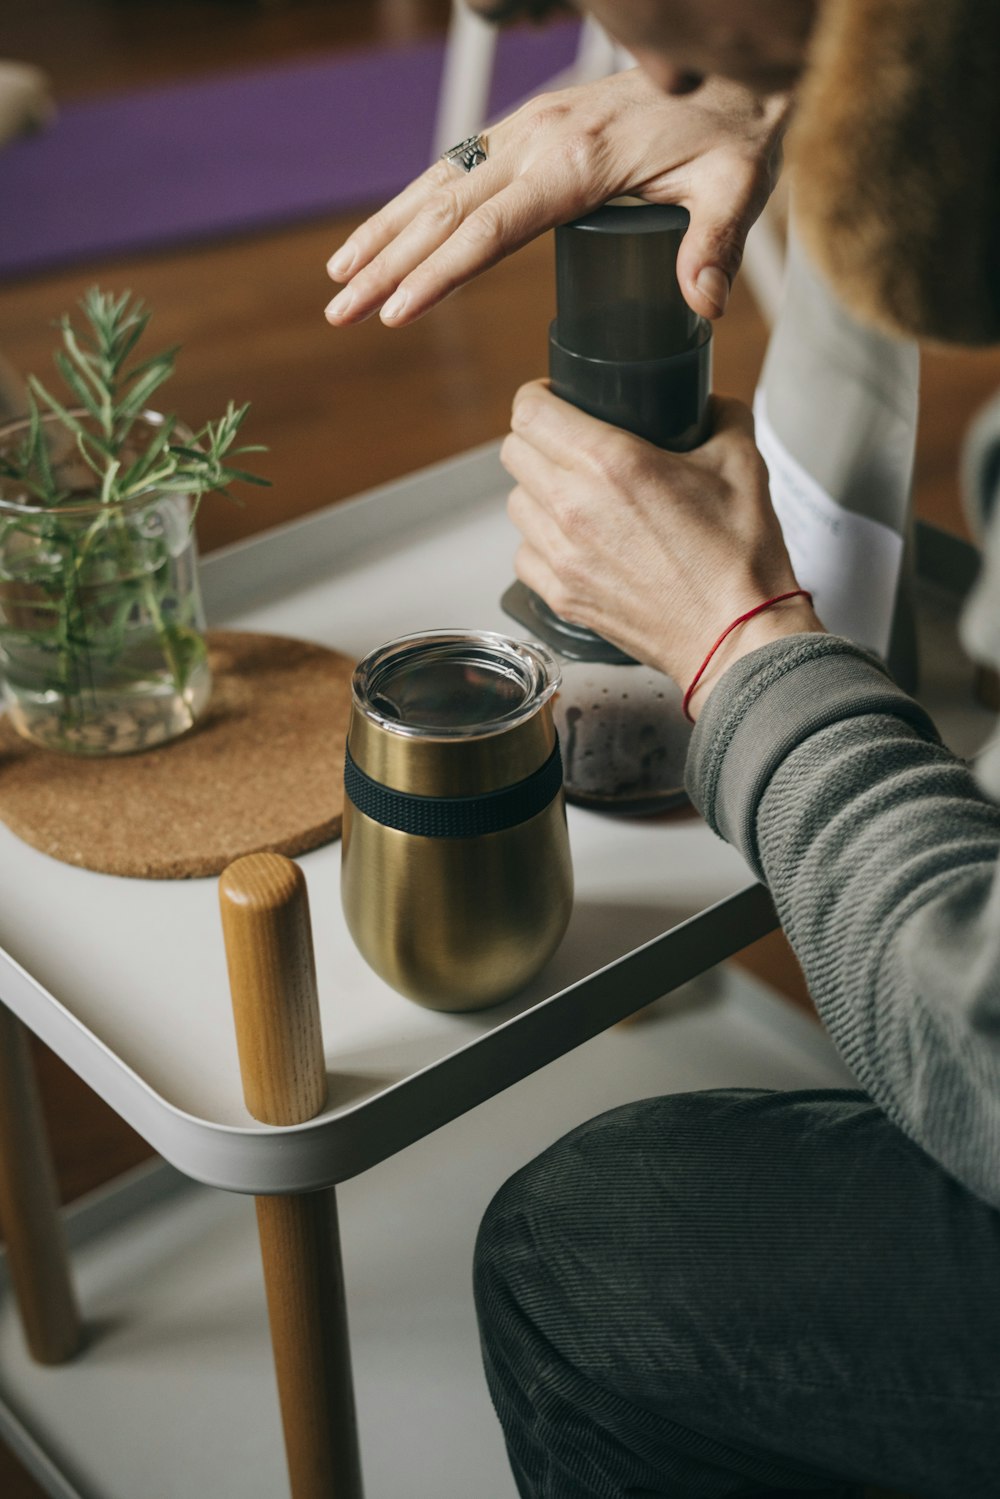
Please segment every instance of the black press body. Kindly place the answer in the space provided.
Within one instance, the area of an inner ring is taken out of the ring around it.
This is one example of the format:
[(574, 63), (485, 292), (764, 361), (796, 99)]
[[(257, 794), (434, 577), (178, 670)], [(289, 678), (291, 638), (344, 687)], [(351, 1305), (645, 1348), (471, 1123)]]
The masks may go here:
[[(711, 325), (688, 307), (681, 294), (676, 271), (677, 252), (688, 225), (688, 212), (678, 206), (610, 204), (555, 231), (557, 308), (549, 335), (550, 377), (553, 392), (580, 409), (666, 449), (683, 452), (697, 446), (706, 434), (711, 375)], [(514, 583), (501, 602), (508, 613), (569, 659), (627, 663), (629, 658), (595, 634), (564, 622), (523, 584)]]

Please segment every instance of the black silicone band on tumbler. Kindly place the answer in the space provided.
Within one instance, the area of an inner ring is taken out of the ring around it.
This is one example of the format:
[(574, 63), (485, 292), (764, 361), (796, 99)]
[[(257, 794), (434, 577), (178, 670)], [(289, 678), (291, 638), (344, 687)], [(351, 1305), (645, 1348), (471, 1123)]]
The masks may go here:
[(491, 792), (471, 796), (433, 797), (397, 791), (371, 779), (354, 761), (348, 748), (346, 752), (344, 781), (346, 795), (358, 811), (384, 826), (417, 836), (467, 838), (502, 831), (527, 821), (545, 809), (557, 795), (563, 783), (563, 771), (558, 738), (549, 757), (535, 772), (523, 780)]

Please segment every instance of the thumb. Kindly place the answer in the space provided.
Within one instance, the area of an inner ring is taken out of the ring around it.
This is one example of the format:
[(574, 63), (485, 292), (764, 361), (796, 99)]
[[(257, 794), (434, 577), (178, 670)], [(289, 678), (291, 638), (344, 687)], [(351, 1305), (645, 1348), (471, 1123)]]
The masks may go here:
[(740, 267), (747, 234), (767, 201), (767, 191), (761, 191), (755, 174), (741, 182), (728, 173), (723, 181), (706, 187), (689, 201), (690, 224), (678, 250), (677, 271), (682, 294), (693, 311), (709, 319), (718, 319), (726, 312), (733, 281)]

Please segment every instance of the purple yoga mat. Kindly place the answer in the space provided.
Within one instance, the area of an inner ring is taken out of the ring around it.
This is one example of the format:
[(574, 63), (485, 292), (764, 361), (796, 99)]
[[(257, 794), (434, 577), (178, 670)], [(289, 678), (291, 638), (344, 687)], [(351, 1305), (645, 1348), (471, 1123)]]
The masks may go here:
[[(443, 58), (443, 42), (435, 41), (398, 49), (373, 50), (121, 95), (64, 107), (55, 126), (38, 136), (19, 140), (0, 153), (0, 277), (13, 278), (55, 267), (250, 230), (384, 202), (428, 164)], [(517, 30), (500, 38), (490, 111), (493, 116), (543, 84), (574, 57), (578, 28), (572, 21), (538, 30)]]

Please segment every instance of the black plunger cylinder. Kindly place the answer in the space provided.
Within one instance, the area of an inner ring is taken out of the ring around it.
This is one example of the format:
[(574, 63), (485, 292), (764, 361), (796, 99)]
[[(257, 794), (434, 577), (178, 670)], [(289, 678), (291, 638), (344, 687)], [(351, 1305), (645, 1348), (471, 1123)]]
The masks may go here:
[(711, 368), (711, 327), (688, 307), (681, 294), (676, 273), (676, 255), (688, 222), (688, 212), (677, 206), (610, 205), (556, 230), (557, 315), (550, 328), (550, 376), (554, 392), (586, 412), (664, 447), (681, 452), (697, 445), (705, 435)]

